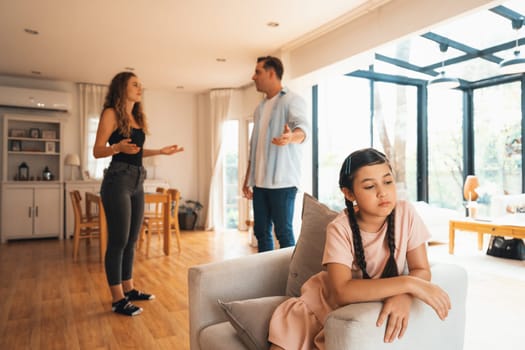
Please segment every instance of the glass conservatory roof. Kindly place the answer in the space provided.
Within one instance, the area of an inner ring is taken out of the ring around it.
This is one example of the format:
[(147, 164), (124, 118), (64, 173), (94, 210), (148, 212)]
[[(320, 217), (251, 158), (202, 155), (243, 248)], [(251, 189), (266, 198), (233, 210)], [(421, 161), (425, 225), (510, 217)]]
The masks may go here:
[(374, 73), (400, 76), (428, 81), (444, 70), (448, 76), (454, 76), (468, 84), (493, 78), (502, 74), (499, 64), (502, 60), (512, 57), (517, 43), (525, 57), (525, 0), (510, 0), (499, 6), (453, 20), (434, 28), (430, 31), (417, 36), (408, 37), (382, 47), (376, 50), (373, 68)]

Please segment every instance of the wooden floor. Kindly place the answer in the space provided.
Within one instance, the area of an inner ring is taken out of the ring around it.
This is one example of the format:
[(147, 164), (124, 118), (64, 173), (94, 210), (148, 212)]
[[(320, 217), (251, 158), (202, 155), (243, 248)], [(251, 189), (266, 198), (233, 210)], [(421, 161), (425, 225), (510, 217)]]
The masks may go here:
[[(110, 297), (103, 267), (98, 260), (98, 241), (87, 247), (82, 243), (78, 264), (72, 262), (72, 242), (68, 240), (40, 240), (11, 242), (0, 245), (0, 350), (32, 349), (166, 349), (189, 350), (187, 287), (187, 271), (189, 266), (256, 253), (249, 245), (246, 233), (237, 231), (222, 233), (195, 231), (182, 232), (182, 253), (178, 254), (174, 243), (172, 256), (164, 256), (156, 239), (152, 240), (152, 250), (147, 260), (143, 251), (136, 254), (134, 277), (138, 288), (156, 294), (157, 300), (136, 302), (145, 309), (141, 316), (131, 317), (116, 315), (110, 311)], [(461, 234), (457, 238), (455, 255), (449, 255), (447, 245), (430, 246), (429, 255), (430, 260), (459, 264), (467, 269), (469, 276), (469, 287), (467, 297), (467, 317), (464, 350), (521, 349), (517, 344), (525, 344), (525, 333), (521, 331), (525, 322), (525, 262), (490, 257), (476, 249), (476, 234)]]
[(171, 349), (184, 350), (189, 349), (189, 338), (187, 284), (187, 271), (189, 266), (256, 253), (248, 244), (247, 234), (242, 232), (217, 233), (197, 231), (182, 232), (182, 252), (178, 254), (175, 243), (172, 256), (163, 256), (157, 239), (152, 239), (150, 257), (146, 258), (143, 252), (137, 252), (134, 273), (135, 286), (157, 296), (156, 300), (137, 302), (145, 310), (139, 317), (118, 316), (110, 311), (110, 295), (107, 285), (103, 266), (98, 261), (98, 241), (87, 247), (82, 243), (78, 263), (72, 263), (72, 240), (58, 240), (18, 241), (0, 245), (0, 349), (54, 349)]

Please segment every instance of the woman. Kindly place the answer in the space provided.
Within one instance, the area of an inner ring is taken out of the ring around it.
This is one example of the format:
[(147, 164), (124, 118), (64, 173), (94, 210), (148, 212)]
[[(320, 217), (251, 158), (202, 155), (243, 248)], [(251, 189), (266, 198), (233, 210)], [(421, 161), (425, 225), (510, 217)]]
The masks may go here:
[(95, 158), (112, 157), (110, 165), (104, 176), (101, 188), (101, 196), (107, 220), (108, 234), (107, 250), (105, 256), (105, 266), (106, 274), (112, 296), (112, 311), (124, 315), (133, 316), (141, 313), (143, 309), (130, 302), (136, 300), (154, 300), (154, 295), (141, 292), (135, 289), (132, 277), (132, 272), (135, 246), (140, 230), (144, 213), (144, 195), (143, 184), (145, 172), (142, 162), (143, 157), (158, 155), (170, 155), (183, 151), (182, 147), (171, 145), (155, 150), (143, 148), (147, 131), (147, 121), (141, 105), (142, 87), (136, 75), (130, 72), (121, 72), (112, 79), (106, 97), (98, 127), (93, 153)]

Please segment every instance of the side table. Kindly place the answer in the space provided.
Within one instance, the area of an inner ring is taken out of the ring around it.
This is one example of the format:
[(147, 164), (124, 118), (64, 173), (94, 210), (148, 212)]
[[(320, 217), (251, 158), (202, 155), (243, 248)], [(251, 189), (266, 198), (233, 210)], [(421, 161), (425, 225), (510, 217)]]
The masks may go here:
[(455, 231), (458, 230), (473, 232), (478, 233), (478, 250), (482, 250), (483, 246), (483, 235), (486, 234), (501, 236), (506, 236), (516, 238), (525, 238), (525, 226), (508, 225), (501, 221), (482, 221), (474, 219), (464, 218), (466, 219), (455, 219), (449, 221), (449, 254), (453, 254), (455, 245)]

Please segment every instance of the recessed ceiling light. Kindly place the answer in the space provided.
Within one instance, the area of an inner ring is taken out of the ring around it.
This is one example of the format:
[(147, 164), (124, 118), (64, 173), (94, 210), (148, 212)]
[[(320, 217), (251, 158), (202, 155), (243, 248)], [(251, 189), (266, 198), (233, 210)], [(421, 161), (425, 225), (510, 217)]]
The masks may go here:
[(31, 73), (35, 75), (41, 75), (41, 72), (40, 71), (32, 70)]
[(24, 31), (29, 34), (34, 35), (38, 35), (39, 33), (38, 31), (33, 29), (27, 28), (25, 28)]
[(128, 67), (130, 66), (123, 68), (128, 71), (134, 71), (134, 67)]
[(226, 58), (216, 58), (216, 61), (219, 62), (226, 62)]
[(267, 26), (272, 27), (278, 27), (279, 25), (279, 23), (277, 22), (271, 21), (267, 23)]

